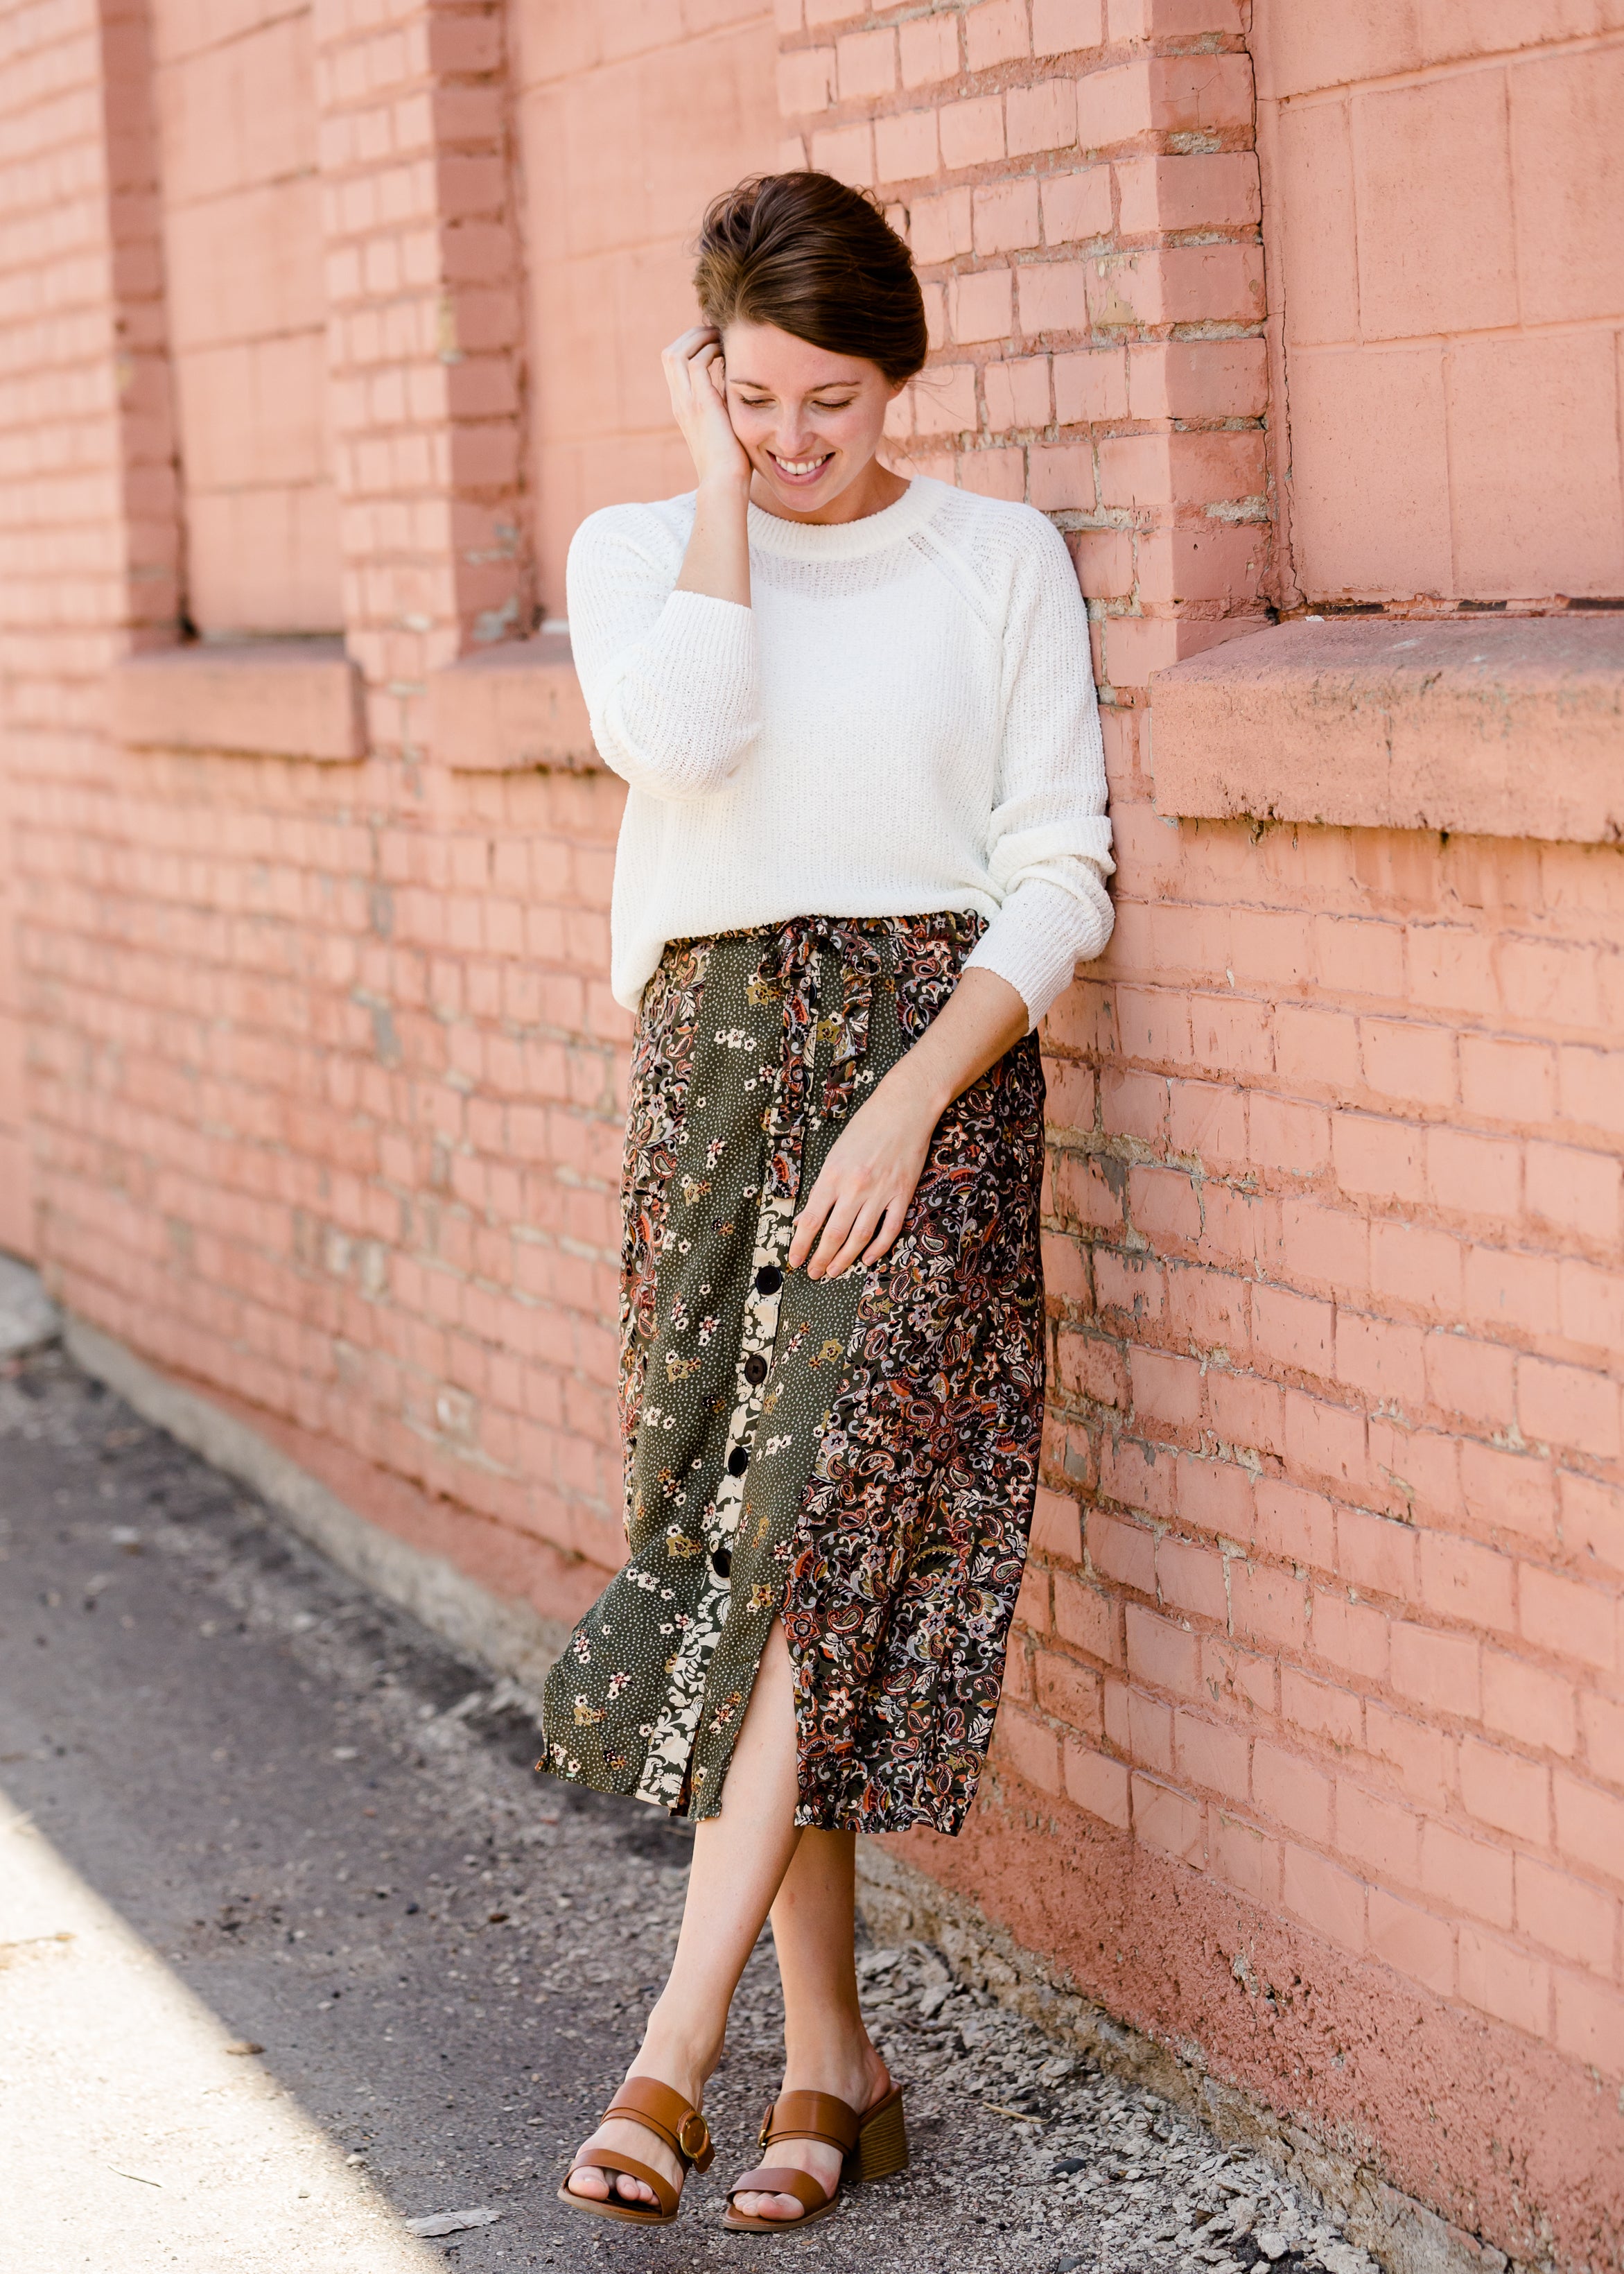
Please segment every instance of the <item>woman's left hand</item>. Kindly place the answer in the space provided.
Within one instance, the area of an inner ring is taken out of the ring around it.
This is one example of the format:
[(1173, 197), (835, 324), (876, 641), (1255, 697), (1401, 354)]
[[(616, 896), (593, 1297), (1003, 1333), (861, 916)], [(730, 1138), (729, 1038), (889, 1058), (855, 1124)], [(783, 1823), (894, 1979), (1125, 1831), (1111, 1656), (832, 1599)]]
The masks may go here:
[(896, 1240), (925, 1163), (940, 1106), (920, 1097), (914, 1085), (895, 1081), (898, 1067), (859, 1109), (833, 1146), (800, 1215), (787, 1259), (792, 1269), (806, 1262), (808, 1276), (814, 1281), (840, 1274), (857, 1262), (868, 1265), (878, 1261)]
[(879, 1261), (897, 1239), (926, 1162), (934, 1131), (944, 1110), (1027, 1032), (1027, 1007), (1014, 986), (989, 970), (973, 968), (962, 972), (951, 998), (920, 1040), (906, 1051), (838, 1138), (797, 1221), (787, 1261), (815, 1281)]

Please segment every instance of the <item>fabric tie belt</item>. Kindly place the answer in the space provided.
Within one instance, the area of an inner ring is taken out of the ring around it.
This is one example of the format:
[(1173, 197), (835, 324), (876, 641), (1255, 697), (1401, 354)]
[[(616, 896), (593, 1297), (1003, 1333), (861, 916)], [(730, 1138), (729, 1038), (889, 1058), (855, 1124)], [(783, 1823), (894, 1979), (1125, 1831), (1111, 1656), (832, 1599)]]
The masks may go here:
[[(819, 1108), (824, 1117), (839, 1113), (851, 1105), (859, 1081), (859, 1062), (867, 1050), (875, 988), (885, 973), (884, 928), (853, 920), (813, 916), (795, 918), (776, 928), (765, 948), (752, 993), (760, 1001), (783, 1000), (783, 1073), (771, 1133), (782, 1142), (805, 1118), (816, 1044), (820, 1029), (832, 1049)], [(825, 949), (840, 961), (843, 993), (838, 1012), (818, 1020), (817, 957)]]

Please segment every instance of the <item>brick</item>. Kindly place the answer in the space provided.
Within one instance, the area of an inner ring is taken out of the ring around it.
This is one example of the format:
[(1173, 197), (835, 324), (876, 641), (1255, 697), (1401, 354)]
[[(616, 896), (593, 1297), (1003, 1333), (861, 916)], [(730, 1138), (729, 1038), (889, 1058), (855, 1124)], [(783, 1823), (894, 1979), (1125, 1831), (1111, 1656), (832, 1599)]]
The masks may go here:
[(1506, 1850), (1481, 1840), (1468, 1837), (1447, 1824), (1430, 1819), (1422, 1824), (1420, 1844), (1420, 1890), (1456, 1914), (1474, 1917), (1493, 1925), (1510, 1928), (1515, 1916), (1513, 1856)]
[(1128, 1770), (1124, 1764), (1069, 1738), (1064, 1744), (1064, 1771), (1065, 1791), (1078, 1806), (1124, 1831), (1132, 1821)]
[(953, 169), (981, 164), (1004, 156), (1004, 100), (996, 94), (972, 98), (944, 105), (937, 116), (943, 166)]
[(1365, 1888), (1361, 1881), (1318, 1856), (1289, 1842), (1284, 1849), (1282, 1886), (1284, 1909), (1304, 1924), (1355, 1954), (1363, 1954), (1365, 1948)]
[(1405, 1622), (1395, 1622), (1391, 1637), (1392, 1685), (1399, 1695), (1437, 1711), (1475, 1720), (1480, 1712), (1480, 1645), (1475, 1637), (1448, 1634)]
[(1624, 1996), (1560, 1971), (1554, 1977), (1557, 2044), (1562, 2052), (1613, 2079), (1624, 2074)]
[[(1041, 184), (1041, 210), (1044, 241), (1049, 245), (1071, 245), (1109, 237), (1112, 230), (1111, 169), (1103, 164), (1048, 176)], [(1116, 416), (1126, 417), (1125, 365), (1124, 373), (1124, 408)]]
[(1550, 2036), (1551, 1972), (1547, 1964), (1470, 1924), (1462, 1923), (1458, 1936), (1459, 1995), (1467, 2004), (1539, 2037)]
[(1156, 1546), (1157, 1591), (1162, 1600), (1176, 1608), (1227, 1626), (1229, 1604), (1223, 1559), (1212, 1550), (1192, 1543), (1164, 1539)]
[(1267, 369), (1263, 342), (1251, 339), (1217, 339), (1131, 344), (1129, 350), (1130, 399), (1135, 418), (1211, 419), (1261, 416), (1267, 405)]
[(1578, 1746), (1575, 1693), (1571, 1681), (1504, 1652), (1485, 1648), (1483, 1661), (1483, 1717), (1486, 1726), (1528, 1746), (1572, 1755)]
[(1094, 500), (1094, 477), (1092, 451), (1088, 446), (1035, 444), (1029, 456), (1028, 501), (1044, 510), (1091, 508)]
[[(1260, 435), (1245, 429), (1238, 432), (1195, 431), (1109, 438), (1101, 443), (1101, 494), (1104, 504), (1136, 508), (1179, 503), (1187, 507), (1245, 499), (1260, 493), (1264, 477)], [(1027, 280), (1040, 272), (1028, 268), (1021, 270), (1023, 322)], [(1084, 323), (1074, 321), (1070, 328), (1084, 328)], [(1123, 320), (1139, 320), (1132, 313)], [(1082, 267), (1072, 274), (1081, 278)]]
[(1047, 426), (1051, 416), (1049, 359), (1043, 356), (1013, 358), (984, 366), (982, 382), (989, 432), (999, 433), (1013, 429)]
[(933, 111), (921, 109), (876, 119), (873, 129), (876, 176), (885, 183), (902, 183), (935, 176), (939, 162), (936, 116)]
[(1325, 1377), (1333, 1373), (1335, 1319), (1330, 1305), (1278, 1288), (1259, 1286), (1252, 1291), (1252, 1338), (1259, 1355), (1294, 1372)]
[(1624, 1881), (1624, 1801), (1559, 1769), (1553, 1779), (1557, 1849), (1567, 1858), (1615, 1882)]
[(1134, 1344), (1127, 1353), (1135, 1419), (1142, 1427), (1148, 1420), (1176, 1431), (1189, 1432), (1198, 1427), (1202, 1407), (1202, 1369), (1198, 1360)]
[(1576, 1367), (1526, 1357), (1517, 1366), (1517, 1419), (1525, 1437), (1607, 1459), (1615, 1458), (1620, 1449), (1619, 1385), (1607, 1376)]
[(1117, 1663), (1120, 1656), (1116, 1644), (1114, 1604), (1109, 1594), (1067, 1574), (1056, 1572), (1053, 1581), (1055, 1628), (1061, 1638), (1105, 1662)]
[(1616, 1249), (1619, 1234), (1620, 1194), (1624, 1192), (1624, 1163), (1614, 1157), (1540, 1141), (1530, 1141), (1525, 1153), (1526, 1204), (1530, 1216), (1590, 1242)]
[(898, 64), (895, 34), (889, 27), (843, 34), (836, 43), (840, 101), (873, 100), (891, 93), (897, 84)]
[(1032, 51), (1035, 56), (1043, 57), (1100, 47), (1105, 38), (1104, 0), (1033, 0), (1032, 27)]
[(1377, 1404), (1398, 1404), (1410, 1398), (1423, 1376), (1424, 1335), (1416, 1328), (1341, 1309), (1337, 1315), (1335, 1336), (1335, 1377)]
[(954, 340), (966, 343), (1005, 338), (1011, 331), (1012, 311), (1012, 290), (1011, 274), (1007, 269), (990, 269), (962, 275), (954, 279), (949, 288), (950, 324)]
[(1580, 1700), (1580, 1713), (1589, 1764), (1594, 1774), (1624, 1788), (1624, 1702), (1588, 1690)]
[(1468, 1113), (1522, 1124), (1549, 1122), (1556, 1114), (1556, 1055), (1547, 1045), (1499, 1036), (1467, 1033), (1459, 1037), (1462, 1104)]
[(1624, 1573), (1624, 1491), (1619, 1486), (1564, 1472), (1558, 1480), (1563, 1538), (1575, 1555), (1593, 1559), (1598, 1565), (1613, 1573)]
[(1421, 1818), (1413, 1811), (1370, 1793), (1347, 1777), (1336, 1781), (1336, 1849), (1374, 1880), (1413, 1887), (1419, 1883)]
[(1042, 335), (1086, 332), (1090, 323), (1084, 273), (1080, 266), (1067, 260), (1022, 263), (1016, 270), (1020, 332), (1028, 342)]
[(1147, 64), (1139, 62), (1098, 69), (1084, 75), (1077, 84), (1077, 139), (1085, 149), (1106, 148), (1132, 139), (1150, 131), (1154, 116), (1154, 98), (1151, 72)]
[(1029, 1631), (1040, 1635), (1049, 1632), (1050, 1624), (1049, 1575), (1045, 1568), (1036, 1563), (1027, 1562), (1017, 1603), (1016, 1616)]
[(1374, 1886), (1369, 1894), (1368, 1918), (1370, 1952), (1373, 1956), (1442, 1997), (1451, 1996), (1455, 1988), (1455, 1933), (1448, 1922), (1412, 1904), (1402, 1901)]
[(1089, 1567), (1102, 1577), (1147, 1595), (1155, 1594), (1155, 1536), (1147, 1528), (1116, 1518), (1095, 1508), (1087, 1512), (1085, 1529)]
[(1613, 1974), (1618, 1939), (1620, 1906), (1617, 1899), (1530, 1856), (1520, 1855), (1515, 1858), (1516, 1926), (1529, 1939), (1605, 1977)]
[(917, 264), (927, 267), (971, 251), (974, 240), (972, 192), (966, 186), (914, 199), (911, 209), (911, 248)]
[(1261, 220), (1261, 201), (1256, 156), (1250, 151), (1184, 156), (1156, 156), (1120, 161), (1115, 169), (1118, 187), (1122, 230), (1124, 236), (1254, 225)]
[(1253, 1797), (1257, 1806), (1289, 1829), (1317, 1843), (1328, 1845), (1331, 1827), (1332, 1781), (1297, 1756), (1261, 1738), (1254, 1743), (1252, 1767)]
[(1417, 1201), (1426, 1198), (1425, 1166), (1427, 1139), (1452, 1133), (1425, 1133), (1411, 1125), (1342, 1111), (1332, 1118), (1333, 1156), (1337, 1184), (1349, 1194), (1381, 1200)]
[(1071, 147), (1077, 138), (1076, 99), (1071, 81), (1058, 78), (1042, 78), (1032, 84), (1011, 87), (1005, 99), (1008, 154), (1012, 158)]
[(1057, 1555), (1080, 1563), (1082, 1554), (1081, 1514), (1076, 1501), (1041, 1486), (1038, 1487), (1030, 1537), (1032, 1547), (1047, 1555)]
[(1417, 1541), (1423, 1605), (1432, 1615), (1505, 1632), (1515, 1631), (1516, 1618), (1513, 1599), (1513, 1567), (1511, 1558), (1465, 1539), (1424, 1530)]
[(1094, 1670), (1048, 1650), (1039, 1653), (1035, 1667), (1037, 1700), (1043, 1712), (1066, 1723), (1071, 1729), (1098, 1737), (1102, 1732), (1100, 1675)]
[(1368, 1470), (1365, 1416), (1291, 1389), (1285, 1398), (1285, 1427), (1288, 1465), (1299, 1474), (1355, 1493), (1364, 1487)]
[(1364, 1593), (1394, 1596), (1402, 1602), (1414, 1602), (1418, 1596), (1417, 1537), (1413, 1525), (1387, 1519), (1362, 1510), (1341, 1508), (1336, 1510), (1335, 1569), (1339, 1577)]
[(1057, 1794), (1064, 1788), (1061, 1765), (1061, 1741), (1054, 1731), (1020, 1712), (1007, 1710), (998, 1717), (997, 1736), (1001, 1751), (1015, 1772), (1041, 1790)]
[(1481, 1821), (1540, 1847), (1548, 1846), (1550, 1839), (1551, 1773), (1542, 1766), (1512, 1754), (1504, 1747), (1470, 1736), (1462, 1742), (1460, 1755), (1461, 1792), (1466, 1808)]
[(1370, 1285), (1370, 1225), (1365, 1217), (1342, 1209), (1329, 1209), (1314, 1203), (1287, 1199), (1282, 1205), (1282, 1262), (1293, 1279), (1353, 1296), (1365, 1292)]
[(1194, 1635), (1132, 1603), (1124, 1612), (1129, 1673), (1153, 1686), (1191, 1698), (1199, 1696), (1199, 1649)]
[(1026, 0), (980, 0), (965, 13), (964, 23), (966, 66), (973, 73), (1025, 57), (1029, 47)]
[(1029, 177), (1020, 177), (1013, 181), (990, 184), (975, 189), (972, 193), (975, 250), (983, 256), (1033, 246), (1040, 241), (1041, 229), (1037, 183)]
[(1199, 1803), (1177, 1790), (1135, 1771), (1132, 1778), (1132, 1799), (1134, 1835), (1138, 1842), (1199, 1867), (1205, 1858), (1204, 1812)]
[(950, 15), (906, 20), (898, 28), (900, 74), (904, 87), (911, 89), (937, 83), (958, 75), (960, 68), (958, 17)]
[(823, 110), (833, 101), (835, 89), (835, 51), (831, 49), (810, 49), (781, 53), (778, 60), (778, 82), (780, 112), (786, 117)]
[(1209, 1823), (1209, 1861), (1215, 1876), (1257, 1902), (1273, 1908), (1280, 1900), (1282, 1858), (1281, 1843), (1260, 1830), (1214, 1810)]
[(1532, 1645), (1566, 1659), (1577, 1659), (1604, 1672), (1613, 1672), (1619, 1662), (1620, 1607), (1617, 1598), (1600, 1590), (1593, 1581), (1576, 1581), (1526, 1562), (1519, 1567), (1518, 1585), (1522, 1632)]

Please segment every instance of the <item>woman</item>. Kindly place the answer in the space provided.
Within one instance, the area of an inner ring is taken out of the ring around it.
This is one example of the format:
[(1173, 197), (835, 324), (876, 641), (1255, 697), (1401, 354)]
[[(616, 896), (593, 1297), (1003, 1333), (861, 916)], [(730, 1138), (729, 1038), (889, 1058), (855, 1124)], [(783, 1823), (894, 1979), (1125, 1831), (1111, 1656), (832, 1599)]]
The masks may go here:
[(794, 172), (742, 184), (707, 213), (695, 282), (706, 322), (665, 352), (673, 406), (698, 474), (692, 494), (591, 516), (571, 547), (568, 616), (598, 749), (630, 785), (613, 895), (613, 991), (637, 1013), (626, 1159), (621, 1396), (630, 1561), (578, 1627), (546, 1690), (547, 1766), (604, 1790), (635, 1795), (698, 1819), (680, 1946), (628, 2078), (559, 2192), (578, 2210), (654, 2223), (674, 2218), (685, 2170), (711, 2156), (700, 2105), (744, 1962), (770, 1914), (786, 2000), (786, 2089), (763, 2135), (767, 2164), (734, 2184), (727, 2224), (783, 2229), (832, 2210), (846, 2155), (876, 2177), (906, 2160), (899, 2094), (862, 2025), (853, 1962), (854, 1833), (962, 1826), (989, 1741), (1035, 1487), (1044, 1382), (1038, 1224), (1043, 1096), (1035, 1022), (1110, 930), (1109, 822), (1086, 614), (1064, 545), (1039, 513), (889, 471), (876, 457), (888, 406), (926, 359), (923, 301), (906, 248), (868, 200), (824, 175)]

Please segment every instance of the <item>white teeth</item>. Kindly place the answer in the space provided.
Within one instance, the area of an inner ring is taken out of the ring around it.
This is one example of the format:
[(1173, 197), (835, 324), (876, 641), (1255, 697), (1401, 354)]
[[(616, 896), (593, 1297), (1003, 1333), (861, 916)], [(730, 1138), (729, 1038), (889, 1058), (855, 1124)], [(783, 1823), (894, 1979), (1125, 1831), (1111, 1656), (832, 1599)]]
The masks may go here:
[(800, 475), (813, 472), (827, 463), (827, 456), (807, 461), (790, 461), (778, 457), (775, 455), (775, 461), (784, 471), (791, 475)]

